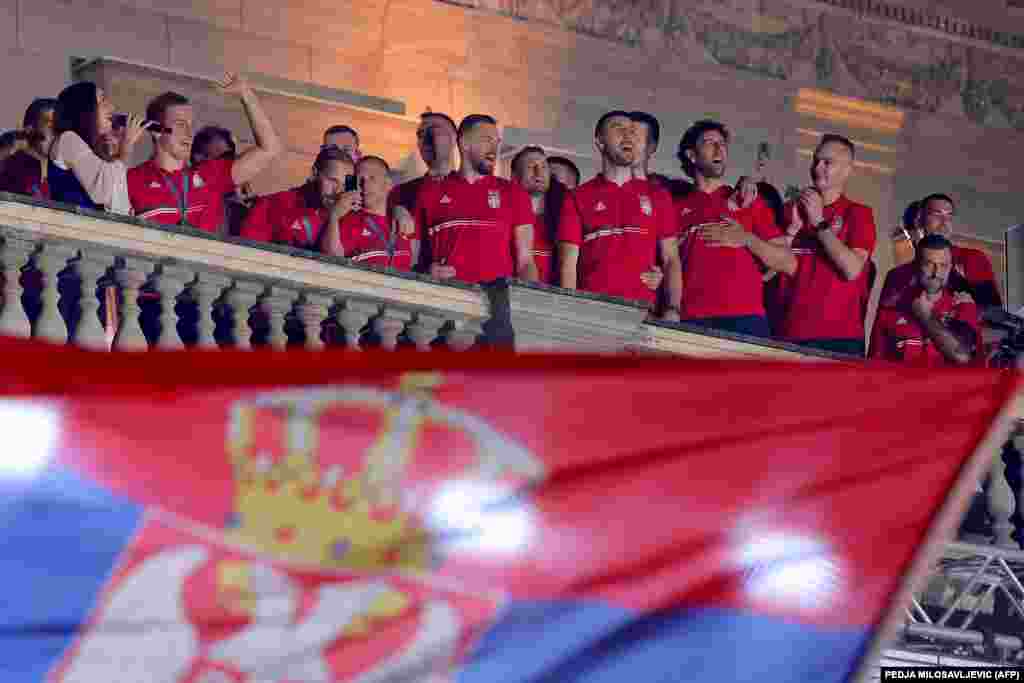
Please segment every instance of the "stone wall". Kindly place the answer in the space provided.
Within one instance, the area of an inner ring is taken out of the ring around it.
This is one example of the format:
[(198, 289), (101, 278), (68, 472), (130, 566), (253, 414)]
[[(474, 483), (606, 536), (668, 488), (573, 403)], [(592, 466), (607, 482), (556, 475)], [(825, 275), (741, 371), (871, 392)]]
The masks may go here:
[[(622, 106), (651, 110), (665, 122), (658, 168), (675, 174), (674, 147), (688, 123), (708, 114), (725, 119), (736, 132), (732, 166), (736, 174), (753, 168), (757, 147), (765, 142), (773, 152), (768, 175), (779, 185), (805, 183), (810, 151), (821, 132), (841, 131), (861, 143), (858, 176), (850, 193), (875, 207), (881, 232), (878, 262), (884, 270), (893, 259), (886, 238), (907, 201), (933, 190), (950, 190), (961, 200), (961, 231), (993, 240), (1022, 217), (1013, 179), (1024, 169), (1024, 138), (1014, 127), (1024, 124), (1021, 55), (1005, 35), (963, 36), (956, 24), (935, 27), (909, 10), (901, 17), (876, 0), (642, 0), (466, 0), (480, 7), (465, 7), (433, 0), (301, 0), (275, 4), (238, 0), (136, 0), (127, 6), (110, 0), (0, 0), (0, 29), (7, 40), (8, 95), (0, 103), (0, 120), (13, 127), (30, 97), (55, 93), (69, 78), (71, 57), (110, 56), (198, 76), (212, 77), (228, 67), (291, 83), (398, 101), (401, 111), (383, 140), (366, 134), (365, 148), (411, 167), (415, 145), (398, 137), (427, 106), (459, 116), (482, 111), (498, 116), (513, 147), (533, 139), (575, 155), (585, 167), (592, 162), (592, 125), (604, 109)], [(258, 185), (261, 190), (301, 180), (318, 140), (312, 125), (288, 136), (289, 157)], [(282, 127), (296, 125), (298, 108), (276, 108)], [(315, 121), (346, 118), (344, 107)], [(1002, 31), (1024, 30), (1024, 23), (1000, 25)]]

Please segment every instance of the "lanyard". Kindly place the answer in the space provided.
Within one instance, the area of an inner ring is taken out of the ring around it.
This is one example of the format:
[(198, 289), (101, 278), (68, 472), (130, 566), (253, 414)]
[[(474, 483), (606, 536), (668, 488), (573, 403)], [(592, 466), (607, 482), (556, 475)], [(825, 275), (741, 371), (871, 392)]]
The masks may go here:
[(301, 221), (305, 229), (308, 244), (311, 248), (314, 244), (314, 239), (311, 222), (308, 217), (304, 215), (301, 220)]
[(189, 183), (189, 170), (186, 166), (182, 172), (182, 189), (179, 194), (178, 188), (168, 175), (162, 172), (160, 174), (165, 186), (168, 190), (174, 196), (177, 203), (180, 215), (180, 220), (179, 225), (189, 225), (187, 219)]
[(363, 213), (367, 226), (385, 245), (389, 260), (393, 257), (396, 247), (396, 240), (394, 235), (386, 236), (384, 232), (371, 215)]

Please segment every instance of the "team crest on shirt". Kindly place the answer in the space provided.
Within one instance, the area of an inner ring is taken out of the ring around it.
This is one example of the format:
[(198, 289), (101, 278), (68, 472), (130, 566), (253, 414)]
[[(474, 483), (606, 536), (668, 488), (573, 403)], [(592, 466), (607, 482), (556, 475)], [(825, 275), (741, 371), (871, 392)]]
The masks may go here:
[(490, 208), (495, 209), (500, 208), (501, 204), (500, 192), (496, 190), (488, 190), (488, 204)]
[(362, 231), (361, 235), (365, 237), (370, 236), (371, 234), (367, 228), (364, 228)]
[(295, 231), (301, 231), (305, 230), (300, 220), (295, 220), (291, 225), (291, 229)]
[(452, 203), (452, 202), (451, 198), (447, 195), (443, 195), (439, 202), (441, 204), (448, 204)]
[(162, 187), (161, 184), (156, 181), (154, 181), (150, 183), (148, 187), (151, 189), (159, 189)]
[(595, 206), (594, 209), (595, 212), (601, 212), (607, 209), (605, 205), (602, 201), (598, 201)]
[(909, 324), (909, 322), (906, 318), (902, 317), (900, 317), (897, 322), (897, 325), (900, 325)]
[(833, 218), (831, 228), (833, 231), (837, 231), (841, 230), (844, 224), (844, 220), (841, 216), (837, 216)]
[(639, 199), (642, 213), (647, 216), (651, 216), (653, 212), (652, 204), (650, 198), (645, 195), (641, 195)]
[(193, 176), (193, 188), (199, 188), (203, 187), (205, 183), (203, 181), (201, 176), (196, 172)]

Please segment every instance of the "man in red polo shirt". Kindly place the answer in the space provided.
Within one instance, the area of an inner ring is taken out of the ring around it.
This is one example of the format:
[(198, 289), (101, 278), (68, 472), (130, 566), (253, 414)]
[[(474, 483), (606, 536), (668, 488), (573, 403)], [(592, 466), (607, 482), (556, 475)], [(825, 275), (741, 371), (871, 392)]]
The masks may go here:
[(162, 128), (153, 134), (156, 150), (152, 159), (128, 171), (128, 189), (135, 216), (159, 223), (185, 225), (216, 234), (224, 223), (223, 197), (261, 172), (281, 152), (281, 144), (270, 121), (253, 91), (244, 79), (234, 74), (228, 74), (218, 85), (223, 92), (240, 97), (247, 116), (252, 123), (256, 145), (234, 159), (219, 159), (206, 161), (194, 168), (188, 165), (193, 137), (194, 110), (186, 97), (175, 93), (163, 93), (148, 104), (146, 118), (159, 123)]
[(684, 171), (695, 180), (695, 191), (676, 199), (675, 206), (679, 214), (681, 262), (683, 266), (681, 315), (687, 322), (753, 336), (769, 337), (770, 330), (764, 305), (763, 270), (768, 269), (792, 275), (796, 270), (796, 258), (790, 250), (769, 206), (758, 196), (744, 208), (740, 192), (724, 182), (728, 161), (730, 134), (727, 128), (717, 121), (701, 120), (689, 128), (680, 141), (678, 155)]
[(539, 282), (545, 284), (558, 284), (552, 229), (556, 222), (557, 217), (548, 213), (554, 209), (555, 201), (548, 202), (552, 187), (551, 175), (544, 150), (537, 146), (527, 146), (520, 150), (511, 161), (512, 177), (529, 193), (534, 215), (533, 245), (532, 254), (537, 267)]
[(33, 101), (25, 112), (23, 120), (23, 128), (19, 137), (19, 150), (7, 158), (0, 173), (0, 191), (26, 195), (42, 199), (49, 198), (46, 174), (49, 151), (54, 138), (54, 124), (57, 101), (53, 99), (40, 98)]
[(934, 233), (920, 240), (913, 265), (915, 271), (911, 284), (901, 291), (893, 304), (880, 306), (872, 331), (870, 357), (921, 366), (968, 365), (975, 356), (980, 335), (978, 309), (969, 295), (952, 291), (947, 284), (953, 268), (952, 245), (944, 236)]
[(653, 309), (656, 299), (655, 293), (662, 279), (662, 271), (656, 264), (660, 257), (664, 270), (667, 304), (662, 318), (678, 322), (681, 290), (681, 277), (677, 238), (678, 224), (670, 195), (658, 184), (645, 178), (643, 167), (646, 158), (647, 134), (640, 121), (625, 111), (611, 111), (602, 116), (595, 128), (595, 145), (602, 156), (602, 170), (600, 174), (575, 189), (562, 205), (558, 229), (561, 286), (646, 302)]
[(779, 308), (778, 333), (786, 340), (817, 349), (862, 356), (865, 350), (865, 301), (868, 295), (869, 262), (876, 242), (876, 229), (872, 209), (847, 198), (844, 192), (853, 169), (855, 147), (846, 137), (826, 133), (814, 153), (811, 169), (812, 186), (804, 189), (799, 198), (786, 209), (787, 222), (786, 235), (797, 258), (797, 270), (793, 276), (784, 276), (785, 300)]
[[(1002, 301), (991, 262), (985, 253), (977, 249), (952, 245), (953, 270), (949, 285), (955, 291), (967, 291), (982, 310), (991, 307), (1002, 308)], [(936, 234), (950, 239), (952, 235), (956, 209), (954, 200), (946, 194), (936, 193), (928, 196), (919, 202), (913, 222), (916, 227), (918, 239), (927, 235)], [(912, 285), (917, 271), (915, 263), (907, 263), (893, 269), (887, 274), (881, 297), (882, 305), (889, 304), (901, 295), (904, 289)]]
[(361, 201), (348, 208), (336, 204), (329, 214), (321, 250), (328, 255), (348, 258), (357, 263), (388, 267), (399, 270), (408, 271), (414, 258), (414, 249), (409, 239), (394, 229), (388, 215), (388, 198), (393, 185), (390, 175), (390, 168), (384, 159), (376, 156), (364, 156), (355, 168), (360, 188)]
[(507, 276), (536, 281), (538, 272), (532, 256), (534, 217), (529, 196), (519, 185), (493, 175), (500, 141), (496, 120), (488, 115), (473, 114), (466, 117), (459, 125), (457, 136), (462, 161), (459, 170), (438, 182), (424, 183), (418, 194), (414, 215), (420, 239), (429, 244), (431, 257), (430, 276), (440, 279), (454, 278), (473, 283), (483, 283)]

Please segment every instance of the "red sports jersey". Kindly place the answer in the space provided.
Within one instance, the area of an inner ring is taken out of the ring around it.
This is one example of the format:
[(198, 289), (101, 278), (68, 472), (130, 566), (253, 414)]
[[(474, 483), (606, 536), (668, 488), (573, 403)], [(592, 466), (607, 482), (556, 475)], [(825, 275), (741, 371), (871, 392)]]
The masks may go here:
[(431, 176), (425, 175), (410, 180), (393, 187), (388, 196), (388, 208), (389, 212), (396, 206), (401, 206), (411, 213), (415, 211), (417, 199), (420, 190), (424, 182)]
[(559, 285), (559, 274), (556, 267), (556, 246), (549, 233), (548, 222), (543, 214), (534, 216), (533, 229), (533, 239), (532, 254), (538, 270), (538, 281), (543, 284)]
[[(911, 310), (911, 301), (922, 292), (920, 287), (916, 286), (905, 291), (896, 306), (880, 307), (872, 331), (869, 357), (883, 359), (918, 366), (935, 367), (954, 364), (943, 356)], [(945, 323), (953, 318), (969, 325), (980, 341), (980, 326), (978, 310), (974, 303), (954, 303), (953, 293), (947, 289), (935, 304), (933, 315)]]
[(656, 264), (659, 239), (675, 237), (678, 233), (678, 223), (670, 195), (656, 183), (642, 179), (632, 179), (620, 186), (599, 175), (574, 189), (562, 206), (558, 229), (558, 241), (580, 246), (577, 270), (578, 287), (582, 290), (651, 303), (655, 302), (655, 293), (643, 284), (640, 276)]
[(38, 199), (49, 199), (49, 193), (48, 183), (42, 177), (43, 164), (35, 157), (24, 151), (19, 151), (3, 162), (2, 169), (0, 173), (0, 191), (31, 196)]
[[(998, 293), (995, 275), (990, 260), (984, 252), (973, 248), (954, 245), (952, 251), (953, 269), (958, 273), (973, 287), (980, 285), (988, 285)], [(902, 294), (903, 290), (912, 285), (917, 271), (913, 261), (896, 267), (889, 271), (886, 277), (880, 301), (886, 306)]]
[(439, 183), (423, 183), (418, 195), (415, 216), (420, 240), (429, 241), (433, 262), (454, 267), (457, 279), (475, 284), (514, 275), (514, 228), (523, 225), (533, 225), (534, 217), (529, 196), (523, 188), (513, 182), (494, 176), (484, 176), (471, 184), (460, 173), (452, 173)]
[(154, 222), (173, 225), (182, 223), (180, 206), (184, 205), (187, 225), (208, 232), (216, 233), (225, 220), (223, 196), (235, 189), (232, 173), (233, 160), (221, 159), (206, 161), (193, 168), (188, 166), (172, 173), (165, 172), (158, 167), (153, 158), (128, 171), (127, 178), (129, 196), (136, 216)]
[(240, 231), (240, 236), (251, 240), (267, 242), (290, 243), (289, 226), (285, 224), (286, 217), (305, 206), (303, 186), (260, 197), (246, 216)]
[(284, 209), (277, 213), (274, 229), (274, 242), (301, 249), (320, 251), (320, 242), (329, 213), (326, 209), (308, 206), (304, 203), (290, 209)]
[(742, 209), (729, 201), (735, 190), (726, 185), (713, 192), (695, 191), (675, 201), (680, 221), (680, 251), (683, 267), (683, 287), (681, 307), (681, 317), (689, 319), (740, 316), (765, 316), (764, 291), (761, 264), (749, 249), (711, 246), (697, 235), (697, 226), (730, 218), (741, 224), (745, 229), (766, 242), (783, 236), (769, 208), (759, 197), (749, 208)]
[[(856, 279), (847, 281), (829, 257), (811, 227), (804, 226), (797, 235), (792, 246), (798, 262), (797, 272), (787, 279), (784, 287), (786, 299), (783, 308), (779, 331), (782, 337), (791, 340), (842, 339), (863, 339), (865, 331), (864, 322), (864, 301), (868, 294), (869, 267), (865, 266)], [(824, 209), (824, 219), (832, 225), (841, 241), (852, 249), (863, 249), (871, 256), (876, 242), (876, 229), (872, 209), (842, 196)], [(787, 205), (786, 214), (791, 215), (793, 205)]]
[(346, 257), (357, 263), (388, 267), (406, 271), (411, 270), (411, 251), (409, 239), (393, 232), (390, 220), (385, 216), (364, 211), (350, 213), (343, 218), (339, 227), (342, 246)]

